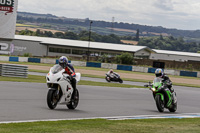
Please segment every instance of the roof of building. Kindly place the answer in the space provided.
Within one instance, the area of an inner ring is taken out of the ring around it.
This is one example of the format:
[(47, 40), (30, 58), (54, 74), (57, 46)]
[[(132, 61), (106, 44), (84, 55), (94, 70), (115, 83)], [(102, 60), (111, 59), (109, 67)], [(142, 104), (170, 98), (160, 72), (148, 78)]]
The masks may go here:
[(88, 45), (91, 48), (97, 49), (112, 50), (117, 51), (132, 52), (136, 52), (144, 49), (150, 52), (155, 52), (146, 46), (135, 46), (131, 45), (117, 44), (110, 43), (94, 42), (83, 41), (77, 40), (64, 39), (54, 38), (45, 37), (29, 36), (19, 35), (15, 35), (15, 39), (18, 40), (22, 40), (33, 41), (40, 42), (42, 44), (53, 45), (66, 46), (77, 47), (88, 48)]
[(199, 57), (200, 57), (200, 53), (194, 53), (188, 52), (174, 51), (162, 50), (158, 50), (154, 49), (152, 50), (156, 52), (156, 54), (162, 54), (175, 55), (186, 56)]

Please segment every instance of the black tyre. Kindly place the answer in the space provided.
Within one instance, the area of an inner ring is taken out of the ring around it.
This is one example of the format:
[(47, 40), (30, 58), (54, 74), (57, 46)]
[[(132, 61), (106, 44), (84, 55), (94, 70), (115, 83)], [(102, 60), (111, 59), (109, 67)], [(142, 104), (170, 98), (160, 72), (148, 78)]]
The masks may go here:
[(123, 80), (121, 79), (119, 79), (119, 83), (123, 83)]
[(49, 90), (47, 96), (47, 104), (50, 109), (54, 109), (57, 105), (59, 98), (60, 97), (56, 94), (56, 90)]
[(73, 92), (72, 97), (69, 105), (68, 103), (67, 106), (69, 109), (74, 109), (78, 106), (79, 100), (79, 92), (76, 88), (76, 91)]
[(109, 80), (107, 76), (105, 78), (107, 82), (110, 82), (110, 78)]
[(161, 95), (156, 95), (155, 98), (157, 108), (159, 112), (164, 112), (164, 101), (161, 100)]
[(170, 113), (171, 112), (175, 112), (177, 109), (177, 102), (173, 104), (171, 108), (169, 108)]

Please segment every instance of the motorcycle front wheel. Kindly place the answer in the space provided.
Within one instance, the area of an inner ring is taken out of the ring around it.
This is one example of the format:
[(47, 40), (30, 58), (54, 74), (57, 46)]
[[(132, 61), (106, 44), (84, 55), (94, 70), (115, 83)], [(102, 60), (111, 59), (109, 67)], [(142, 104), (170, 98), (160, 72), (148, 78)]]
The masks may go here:
[(67, 104), (67, 107), (70, 109), (74, 109), (78, 106), (79, 100), (79, 92), (77, 88), (73, 93), (72, 96), (71, 100), (69, 104)]
[(177, 109), (177, 102), (173, 104), (171, 109), (170, 107), (169, 109), (170, 112), (175, 112)]
[(49, 90), (47, 94), (47, 104), (50, 109), (55, 109), (56, 105), (57, 106), (58, 101), (59, 97), (58, 99), (59, 96), (56, 94), (56, 90)]
[(155, 98), (157, 108), (159, 112), (164, 112), (164, 101), (162, 101), (161, 96), (162, 95), (156, 95)]
[(110, 78), (109, 80), (107, 76), (105, 78), (107, 82), (110, 82)]
[(123, 80), (121, 79), (119, 79), (119, 83), (123, 83)]

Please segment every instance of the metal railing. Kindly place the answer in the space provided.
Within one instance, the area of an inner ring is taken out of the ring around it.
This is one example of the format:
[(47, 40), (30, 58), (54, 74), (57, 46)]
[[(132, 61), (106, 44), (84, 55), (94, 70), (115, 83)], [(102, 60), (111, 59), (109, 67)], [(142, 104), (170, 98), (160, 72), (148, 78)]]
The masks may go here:
[(28, 66), (20, 65), (6, 64), (0, 64), (0, 76), (12, 77), (16, 77), (27, 78), (28, 76)]

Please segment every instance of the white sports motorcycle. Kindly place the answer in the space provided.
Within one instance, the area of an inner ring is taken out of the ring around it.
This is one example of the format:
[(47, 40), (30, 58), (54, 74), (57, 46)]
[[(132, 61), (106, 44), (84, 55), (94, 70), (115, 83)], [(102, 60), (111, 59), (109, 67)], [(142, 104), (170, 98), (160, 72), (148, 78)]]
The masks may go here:
[[(59, 104), (64, 104), (70, 109), (74, 109), (77, 107), (79, 100), (79, 94), (78, 90), (73, 88), (70, 81), (70, 76), (67, 74), (63, 74), (64, 70), (65, 71), (61, 66), (57, 64), (52, 67), (51, 68), (49, 72), (46, 77), (48, 89), (47, 98), (47, 104), (50, 109), (55, 109), (58, 103)], [(81, 75), (80, 73), (76, 73), (76, 78), (75, 78), (78, 83), (80, 81)]]

